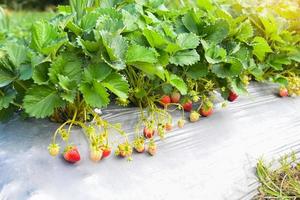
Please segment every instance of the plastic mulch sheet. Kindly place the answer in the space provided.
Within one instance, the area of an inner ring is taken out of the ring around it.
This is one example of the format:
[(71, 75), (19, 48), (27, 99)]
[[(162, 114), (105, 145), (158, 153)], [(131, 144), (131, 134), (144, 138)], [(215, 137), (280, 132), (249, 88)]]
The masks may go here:
[[(68, 164), (60, 157), (53, 158), (48, 155), (47, 148), (53, 133), (58, 125), (45, 120), (29, 120), (23, 121), (17, 117), (8, 123), (0, 124), (0, 200), (83, 200), (97, 200), (101, 199), (110, 200), (133, 200), (137, 199), (152, 200), (186, 199), (191, 200), (251, 199), (255, 195), (258, 184), (255, 177), (255, 166), (258, 158), (264, 156), (267, 160), (292, 151), (297, 151), (300, 147), (300, 98), (279, 98), (273, 93), (277, 91), (274, 86), (253, 84), (250, 88), (250, 95), (239, 98), (237, 102), (231, 103), (224, 110), (218, 104), (214, 114), (208, 118), (202, 118), (198, 123), (187, 123), (183, 129), (177, 129), (168, 133), (165, 141), (158, 141), (158, 154), (152, 158), (146, 154), (138, 155), (134, 154), (132, 162), (112, 156), (96, 164), (89, 161), (88, 146), (79, 129), (73, 131), (72, 141), (77, 144), (82, 156), (80, 163), (73, 165)], [(133, 135), (133, 128), (138, 116), (138, 110), (134, 108), (113, 108), (105, 109), (103, 117), (111, 122), (121, 122), (128, 133)], [(174, 119), (179, 119), (180, 113), (174, 113)]]

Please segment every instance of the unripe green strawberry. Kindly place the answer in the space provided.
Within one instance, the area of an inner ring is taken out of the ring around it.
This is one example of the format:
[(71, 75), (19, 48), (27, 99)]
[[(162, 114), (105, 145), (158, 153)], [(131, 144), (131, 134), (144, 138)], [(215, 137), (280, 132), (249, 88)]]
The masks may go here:
[(100, 149), (92, 149), (90, 152), (90, 159), (94, 162), (99, 162), (101, 160), (103, 153), (104, 152)]
[(55, 144), (53, 143), (49, 145), (48, 148), (49, 154), (52, 156), (57, 156), (59, 153), (60, 148), (58, 144)]
[(150, 155), (153, 156), (155, 155), (157, 151), (157, 147), (155, 143), (152, 141), (151, 141), (148, 146), (148, 149), (147, 150)]
[(164, 126), (160, 124), (160, 126), (159, 124), (157, 128), (157, 132), (158, 136), (162, 139), (166, 137), (165, 136), (166, 131)]
[(128, 106), (129, 102), (129, 100), (128, 99), (120, 98), (119, 97), (116, 99), (116, 103), (117, 105), (125, 107)]
[(200, 114), (198, 112), (194, 111), (193, 110), (190, 114), (190, 120), (191, 122), (195, 122), (199, 120), (200, 116)]
[(180, 119), (179, 121), (178, 119), (178, 126), (179, 128), (183, 128), (185, 123), (185, 120), (184, 119)]
[(200, 97), (196, 95), (192, 97), (192, 101), (194, 102), (198, 102), (200, 98)]

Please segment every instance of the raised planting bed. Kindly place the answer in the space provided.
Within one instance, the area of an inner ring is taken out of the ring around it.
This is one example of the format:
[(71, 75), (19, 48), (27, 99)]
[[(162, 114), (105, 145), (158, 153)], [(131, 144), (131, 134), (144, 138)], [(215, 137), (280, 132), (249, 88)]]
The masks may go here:
[[(114, 156), (110, 156), (99, 163), (90, 162), (87, 142), (80, 129), (75, 128), (72, 132), (72, 142), (77, 145), (83, 159), (74, 165), (66, 163), (61, 156), (50, 159), (47, 149), (51, 135), (58, 125), (47, 120), (22, 120), (18, 116), (8, 123), (0, 124), (0, 199), (55, 199), (74, 200), (89, 199), (94, 200), (104, 197), (108, 199), (185, 199), (208, 199), (212, 200), (227, 199), (235, 200), (246, 199), (252, 199), (257, 193), (258, 182), (255, 173), (256, 164), (259, 158), (270, 159), (289, 152), (299, 150), (300, 146), (299, 142), (300, 138), (299, 132), (300, 126), (299, 120), (300, 98), (278, 98), (275, 94), (277, 88), (269, 85), (253, 84), (249, 90), (250, 95), (242, 97), (237, 102), (231, 103), (227, 108), (223, 108), (217, 103), (214, 115), (208, 118), (202, 118), (196, 123), (186, 123), (184, 130), (176, 128), (167, 133), (165, 140), (157, 140), (158, 150), (155, 157), (144, 154), (133, 153), (131, 163)], [(134, 137), (134, 127), (140, 111), (135, 108), (128, 108), (110, 107), (103, 111), (103, 118), (113, 123), (123, 123), (125, 131), (129, 134), (129, 139)], [(181, 118), (181, 112), (173, 112), (173, 120)]]

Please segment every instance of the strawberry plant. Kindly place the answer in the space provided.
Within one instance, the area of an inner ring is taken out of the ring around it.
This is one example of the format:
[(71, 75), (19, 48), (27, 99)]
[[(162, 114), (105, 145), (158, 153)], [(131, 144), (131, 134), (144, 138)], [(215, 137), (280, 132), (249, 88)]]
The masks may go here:
[[(233, 2), (229, 0), (211, 1), (167, 1), (147, 0), (143, 1), (95, 0), (70, 0), (70, 5), (58, 7), (58, 13), (50, 20), (43, 20), (33, 23), (30, 34), (11, 34), (4, 11), (0, 11), (0, 120), (6, 120), (18, 111), (25, 117), (46, 118), (61, 124), (55, 132), (48, 152), (54, 156), (58, 155), (60, 150), (58, 138), (65, 142), (68, 150), (74, 151), (70, 136), (75, 125), (81, 127), (90, 147), (90, 160), (97, 162), (109, 156), (117, 142), (116, 155), (131, 159), (133, 148), (138, 152), (144, 152), (147, 145), (147, 151), (152, 155), (156, 153), (155, 137), (163, 139), (172, 128), (173, 122), (171, 112), (179, 110), (183, 116), (176, 122), (180, 129), (185, 125), (185, 112), (189, 112), (190, 122), (198, 121), (200, 116), (207, 117), (213, 114), (215, 94), (219, 92), (225, 101), (236, 101), (238, 96), (246, 93), (250, 81), (269, 82), (279, 84), (279, 96), (300, 96), (299, 45), (300, 40), (298, 15), (299, 5), (281, 2), (251, 6), (243, 2)], [(135, 138), (132, 142), (123, 130), (121, 124), (113, 124), (102, 118), (101, 113), (112, 102), (124, 106), (137, 106), (140, 110), (140, 115), (135, 127)], [(110, 141), (113, 130), (121, 135), (120, 141)]]

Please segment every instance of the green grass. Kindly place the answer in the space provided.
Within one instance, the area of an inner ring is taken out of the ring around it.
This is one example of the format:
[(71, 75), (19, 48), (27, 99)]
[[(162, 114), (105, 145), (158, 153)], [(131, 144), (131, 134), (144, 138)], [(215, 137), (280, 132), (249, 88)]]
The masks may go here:
[(9, 24), (8, 31), (13, 34), (19, 37), (23, 38), (28, 38), (28, 37), (30, 34), (30, 30), (33, 23), (40, 20), (48, 20), (54, 16), (56, 14), (52, 12), (27, 11), (21, 11), (19, 12), (12, 12), (8, 13)]
[[(300, 199), (300, 162), (296, 158), (295, 154), (288, 156), (284, 156), (278, 160), (278, 162), (266, 164), (263, 160), (259, 160), (256, 170), (258, 179), (261, 184), (258, 189), (259, 193), (254, 199), (258, 200), (269, 199), (276, 199), (285, 200)], [(278, 164), (278, 167), (274, 168), (274, 164)]]

